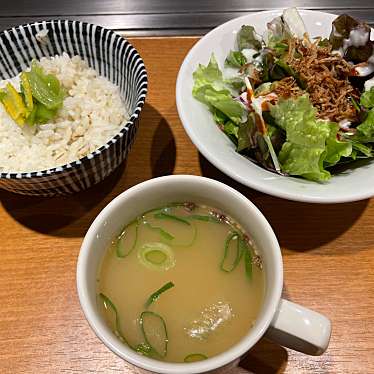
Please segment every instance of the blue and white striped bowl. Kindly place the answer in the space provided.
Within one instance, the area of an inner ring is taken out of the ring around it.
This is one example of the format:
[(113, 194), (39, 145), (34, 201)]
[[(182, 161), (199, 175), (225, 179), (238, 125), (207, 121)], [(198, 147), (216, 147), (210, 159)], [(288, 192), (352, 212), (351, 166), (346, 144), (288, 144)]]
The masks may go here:
[[(132, 145), (137, 131), (140, 112), (144, 104), (147, 92), (147, 75), (143, 61), (135, 49), (127, 40), (110, 30), (91, 24), (75, 21), (54, 20), (43, 22), (38, 22), (16, 27), (0, 33), (0, 79), (7, 79), (18, 74), (31, 64), (32, 59), (39, 59), (44, 56), (61, 55), (64, 51), (70, 56), (78, 55), (100, 74), (108, 79), (120, 88), (120, 92), (131, 116), (118, 133), (105, 144), (85, 157), (68, 164), (46, 170), (26, 173), (0, 173), (0, 188), (24, 195), (45, 196), (63, 195), (81, 191), (99, 182), (109, 175), (112, 171), (124, 161)], [(46, 44), (38, 42), (36, 36), (40, 30), (48, 30), (48, 39)]]

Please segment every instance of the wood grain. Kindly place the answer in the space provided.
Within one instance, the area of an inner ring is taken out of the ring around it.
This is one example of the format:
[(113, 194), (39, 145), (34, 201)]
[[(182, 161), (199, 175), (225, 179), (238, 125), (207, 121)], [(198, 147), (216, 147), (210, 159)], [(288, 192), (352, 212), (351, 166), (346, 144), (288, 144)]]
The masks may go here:
[(87, 324), (80, 309), (75, 286), (76, 261), (83, 236), (96, 215), (114, 197), (132, 185), (156, 176), (174, 173), (185, 173), (203, 175), (220, 180), (240, 190), (262, 210), (272, 225), (282, 246), (285, 272), (284, 295), (291, 300), (324, 313), (332, 319), (333, 333), (329, 350), (321, 357), (309, 357), (286, 349), (264, 340), (257, 344), (242, 362), (243, 372), (265, 373), (374, 373), (374, 240), (374, 201), (366, 200), (350, 204), (334, 205), (316, 205), (291, 202), (271, 197), (241, 186), (221, 173), (199, 154), (186, 135), (178, 118), (175, 105), (175, 82), (178, 69), (185, 55), (195, 42), (197, 38), (141, 38), (131, 40), (145, 60), (150, 80), (150, 90), (146, 106), (143, 111), (140, 129), (126, 166), (121, 167), (105, 181), (86, 192), (74, 196), (48, 199), (23, 197), (0, 191), (0, 228), (0, 373), (142, 373), (113, 355), (96, 337)]

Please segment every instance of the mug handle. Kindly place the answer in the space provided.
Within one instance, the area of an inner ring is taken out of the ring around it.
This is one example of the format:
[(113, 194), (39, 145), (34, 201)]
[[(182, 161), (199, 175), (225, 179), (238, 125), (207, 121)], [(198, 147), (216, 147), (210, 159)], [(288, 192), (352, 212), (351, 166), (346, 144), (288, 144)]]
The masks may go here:
[(265, 335), (269, 339), (284, 346), (303, 353), (316, 356), (324, 353), (328, 346), (331, 334), (331, 322), (327, 317), (319, 313), (284, 299), (281, 299), (276, 313)]

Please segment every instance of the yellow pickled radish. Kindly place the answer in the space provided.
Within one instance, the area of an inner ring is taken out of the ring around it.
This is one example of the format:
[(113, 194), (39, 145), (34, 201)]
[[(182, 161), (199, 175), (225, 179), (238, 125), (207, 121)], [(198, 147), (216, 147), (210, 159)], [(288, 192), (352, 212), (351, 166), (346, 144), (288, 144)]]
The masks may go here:
[(21, 88), (24, 95), (25, 102), (28, 112), (31, 113), (33, 109), (34, 105), (33, 100), (32, 91), (29, 80), (26, 73), (24, 72), (22, 72), (20, 76), (21, 82)]
[(7, 112), (14, 121), (19, 125), (24, 125), (26, 116), (28, 112), (26, 107), (20, 94), (15, 89), (12, 84), (8, 83), (5, 89), (1, 91), (2, 95), (0, 95), (0, 99), (4, 106)]

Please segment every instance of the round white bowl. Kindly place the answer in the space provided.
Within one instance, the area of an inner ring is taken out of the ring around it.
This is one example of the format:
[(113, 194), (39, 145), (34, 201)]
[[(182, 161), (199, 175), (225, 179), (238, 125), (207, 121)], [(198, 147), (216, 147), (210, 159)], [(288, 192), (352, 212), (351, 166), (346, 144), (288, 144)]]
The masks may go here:
[[(176, 88), (176, 99), (178, 112), (183, 125), (187, 133), (202, 155), (216, 167), (238, 182), (262, 192), (275, 196), (291, 200), (315, 203), (338, 203), (354, 201), (365, 199), (374, 195), (374, 162), (370, 161), (360, 166), (353, 164), (352, 168), (342, 173), (333, 176), (330, 181), (323, 183), (309, 181), (299, 178), (281, 176), (264, 169), (235, 152), (235, 146), (223, 132), (216, 125), (207, 107), (192, 97), (193, 73), (199, 65), (208, 63), (212, 53), (214, 53), (221, 68), (229, 51), (234, 48), (237, 31), (245, 24), (253, 25), (257, 32), (261, 34), (265, 31), (267, 22), (280, 15), (283, 10), (275, 10), (250, 14), (230, 21), (216, 28), (203, 37), (190, 51), (186, 57), (179, 71)], [(338, 16), (331, 14), (307, 10), (300, 10), (301, 15), (311, 36), (329, 37), (332, 21)]]
[[(126, 158), (134, 141), (139, 124), (139, 117), (144, 104), (147, 92), (147, 74), (143, 61), (133, 46), (125, 39), (111, 30), (96, 25), (78, 21), (64, 20), (51, 20), (22, 25), (0, 32), (0, 80), (7, 79), (17, 75), (28, 67), (33, 59), (39, 59), (43, 57), (49, 57), (66, 53), (71, 57), (78, 55), (92, 68), (111, 82), (119, 87), (120, 93), (130, 114), (130, 118), (122, 124), (117, 133), (104, 144), (91, 153), (82, 158), (69, 163), (43, 170), (24, 172), (0, 172), (0, 188), (16, 193), (25, 195), (49, 197), (59, 195), (65, 195), (82, 191), (102, 181), (114, 171)], [(48, 39), (43, 44), (38, 41), (37, 34), (42, 30), (48, 30)]]

